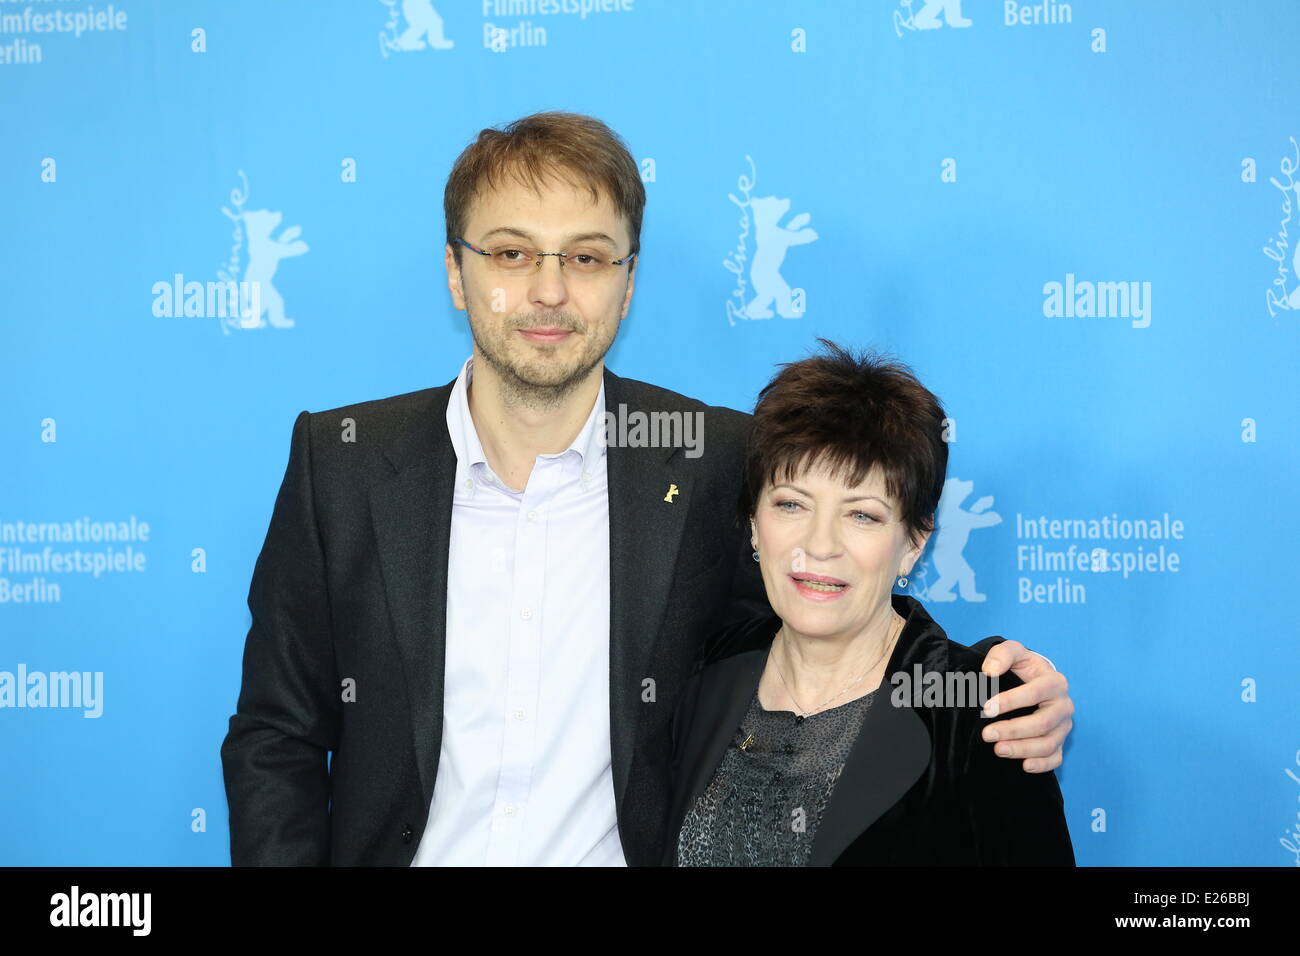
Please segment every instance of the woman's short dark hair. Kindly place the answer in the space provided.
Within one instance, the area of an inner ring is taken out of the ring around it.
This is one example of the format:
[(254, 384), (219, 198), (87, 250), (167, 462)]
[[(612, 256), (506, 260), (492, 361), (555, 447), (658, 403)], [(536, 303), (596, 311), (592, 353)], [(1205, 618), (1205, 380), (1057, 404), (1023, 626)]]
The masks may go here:
[(944, 434), (945, 414), (939, 399), (919, 382), (910, 368), (871, 349), (856, 355), (828, 339), (818, 338), (825, 351), (802, 360), (781, 365), (781, 371), (759, 392), (747, 454), (738, 515), (742, 527), (755, 514), (765, 483), (786, 483), (807, 468), (826, 467), (830, 475), (851, 487), (860, 484), (875, 465), (880, 468), (888, 494), (900, 505), (904, 524), (913, 539), (934, 529), (934, 517), (945, 481), (948, 453)]

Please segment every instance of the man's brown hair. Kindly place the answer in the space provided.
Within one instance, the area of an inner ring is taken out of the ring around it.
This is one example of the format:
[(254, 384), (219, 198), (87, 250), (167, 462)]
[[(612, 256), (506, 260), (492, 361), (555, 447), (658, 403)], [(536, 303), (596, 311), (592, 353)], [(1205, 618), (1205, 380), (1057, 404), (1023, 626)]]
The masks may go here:
[(542, 112), (520, 118), (502, 128), (484, 128), (456, 160), (445, 187), (444, 204), (447, 238), (459, 266), (462, 250), (453, 238), (462, 235), (473, 198), (511, 177), (536, 191), (545, 181), (564, 180), (579, 189), (589, 188), (594, 203), (603, 193), (628, 221), (632, 249), (619, 251), (620, 256), (639, 252), (639, 239), (646, 196), (639, 169), (623, 140), (598, 118), (567, 112)]
[(737, 517), (743, 527), (754, 516), (765, 484), (789, 481), (805, 468), (821, 465), (851, 488), (862, 482), (873, 466), (880, 468), (889, 495), (899, 504), (904, 525), (913, 540), (934, 529), (934, 518), (945, 480), (949, 448), (944, 438), (945, 412), (937, 397), (924, 387), (907, 366), (870, 351), (857, 355), (827, 339), (819, 338), (824, 353), (788, 364), (760, 391), (748, 447)]

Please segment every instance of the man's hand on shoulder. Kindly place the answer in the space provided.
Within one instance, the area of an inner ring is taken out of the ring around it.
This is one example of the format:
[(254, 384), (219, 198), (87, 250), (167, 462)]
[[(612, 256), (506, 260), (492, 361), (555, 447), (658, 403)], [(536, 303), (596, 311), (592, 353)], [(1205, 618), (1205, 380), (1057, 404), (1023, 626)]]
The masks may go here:
[(1061, 765), (1063, 757), (1063, 744), (1072, 727), (1073, 702), (1068, 695), (1068, 680), (1044, 658), (1015, 641), (1003, 641), (992, 648), (985, 657), (982, 669), (985, 674), (1000, 676), (1009, 670), (1023, 681), (1022, 685), (1000, 693), (987, 702), (984, 712), (989, 716), (1029, 707), (1038, 707), (1033, 714), (995, 722), (984, 728), (982, 736), (985, 741), (995, 741), (994, 750), (998, 756), (1023, 760), (1023, 769), (1030, 773), (1045, 773)]

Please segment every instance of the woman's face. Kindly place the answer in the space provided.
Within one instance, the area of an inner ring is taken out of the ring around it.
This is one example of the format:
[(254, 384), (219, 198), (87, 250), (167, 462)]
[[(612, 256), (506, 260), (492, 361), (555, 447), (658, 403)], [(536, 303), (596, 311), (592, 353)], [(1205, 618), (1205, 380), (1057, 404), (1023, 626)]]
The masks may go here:
[(914, 543), (905, 529), (897, 502), (887, 493), (879, 470), (874, 468), (859, 486), (849, 487), (815, 467), (783, 483), (766, 485), (751, 523), (753, 545), (759, 553), (761, 571), (770, 604), (795, 636), (852, 639), (863, 630), (889, 618), (890, 597), (897, 575), (909, 572), (925, 547), (926, 535)]

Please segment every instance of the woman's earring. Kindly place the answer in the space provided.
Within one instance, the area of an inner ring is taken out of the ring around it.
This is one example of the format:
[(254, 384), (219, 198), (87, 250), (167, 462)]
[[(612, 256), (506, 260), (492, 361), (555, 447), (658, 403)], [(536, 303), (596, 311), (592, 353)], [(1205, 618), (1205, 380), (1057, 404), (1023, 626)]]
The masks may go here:
[(900, 574), (897, 580), (896, 584), (899, 589), (906, 589), (908, 583), (907, 578), (904, 574)]
[(761, 559), (757, 550), (756, 549), (752, 554), (753, 560), (758, 563)]

